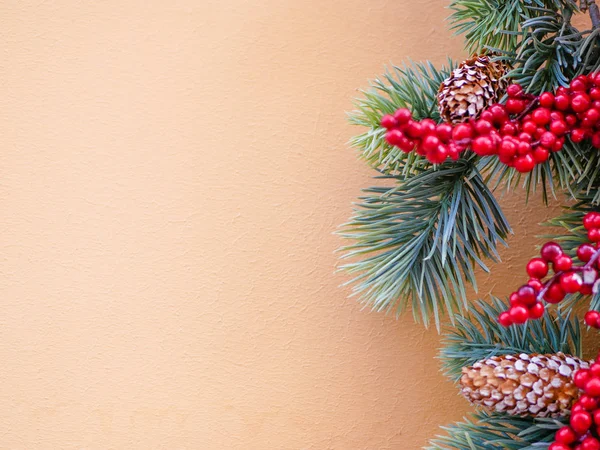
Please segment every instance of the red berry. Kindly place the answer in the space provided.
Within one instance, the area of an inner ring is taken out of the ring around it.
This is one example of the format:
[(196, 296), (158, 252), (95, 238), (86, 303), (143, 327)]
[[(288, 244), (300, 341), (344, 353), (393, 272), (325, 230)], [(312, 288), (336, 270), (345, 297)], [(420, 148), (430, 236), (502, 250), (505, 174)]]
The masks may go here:
[(486, 120), (478, 120), (475, 124), (475, 131), (480, 135), (486, 135), (490, 133), (494, 128), (491, 122)]
[(587, 395), (594, 397), (596, 397), (600, 396), (600, 378), (594, 377), (589, 380), (586, 384), (584, 389)]
[(508, 96), (512, 98), (520, 97), (522, 95), (523, 91), (522, 87), (520, 85), (516, 84), (512, 84), (508, 86), (507, 91)]
[(390, 115), (384, 115), (381, 120), (381, 126), (389, 130), (397, 126), (399, 124), (398, 123), (394, 116)]
[(534, 320), (538, 319), (542, 317), (545, 311), (545, 309), (544, 305), (540, 302), (536, 302), (534, 305), (529, 308), (529, 318)]
[(600, 318), (600, 314), (598, 311), (590, 310), (585, 314), (584, 319), (585, 324), (589, 326), (590, 327), (596, 328), (598, 323), (598, 321)]
[(581, 450), (600, 450), (600, 442), (599, 440), (591, 436), (589, 436), (584, 439), (580, 445)]
[(385, 136), (386, 141), (391, 145), (396, 146), (400, 145), (405, 139), (405, 137), (401, 131), (396, 129), (388, 130)]
[(529, 313), (527, 308), (523, 306), (512, 306), (509, 311), (510, 317), (513, 323), (522, 324), (526, 322), (529, 317)]
[(557, 136), (561, 136), (567, 132), (567, 123), (563, 120), (554, 120), (550, 125), (550, 131), (553, 135)]
[(423, 119), (420, 123), (423, 131), (423, 135), (432, 134), (435, 132), (437, 126), (436, 122), (431, 119), (427, 118), (428, 119)]
[(502, 105), (497, 104), (490, 106), (489, 111), (492, 117), (492, 122), (499, 125), (504, 124), (508, 119), (508, 115), (504, 106)]
[(591, 104), (591, 99), (587, 94), (579, 92), (571, 98), (571, 107), (574, 111), (578, 113), (586, 111), (590, 108)]
[[(523, 139), (523, 136), (519, 136), (520, 141), (518, 141), (517, 146), (517, 153), (520, 155), (526, 155), (530, 153), (532, 149), (531, 148), (531, 144)], [(530, 136), (524, 133), (520, 133), (526, 136), (530, 138)]]
[(591, 378), (596, 378), (600, 377), (600, 363), (596, 362), (590, 366), (590, 372)]
[[(582, 394), (578, 400), (578, 403), (581, 404), (584, 409), (588, 411), (592, 411), (598, 408), (598, 403), (596, 399), (590, 395), (584, 394), (583, 396)], [(594, 416), (594, 420), (595, 422), (595, 418)], [(600, 413), (600, 411), (597, 412)]]
[(430, 152), (438, 148), (438, 147), (441, 143), (440, 139), (436, 136), (432, 135), (427, 135), (423, 140), (421, 145), (423, 149), (427, 152)]
[(537, 279), (533, 278), (529, 280), (527, 284), (533, 288), (536, 292), (538, 292), (543, 288), (543, 284)]
[(533, 156), (535, 163), (539, 164), (545, 162), (549, 157), (549, 150), (545, 148), (541, 147), (537, 147), (533, 152)]
[(595, 100), (600, 100), (600, 88), (596, 87), (593, 87), (595, 88), (590, 89), (589, 94), (592, 100), (597, 101)]
[(586, 229), (589, 230), (593, 228), (598, 228), (597, 224), (600, 224), (600, 213), (596, 212), (589, 212), (584, 216), (583, 220), (583, 224)]
[(573, 380), (576, 386), (580, 389), (584, 389), (587, 383), (591, 378), (591, 374), (589, 370), (587, 369), (580, 369), (573, 375)]
[(414, 121), (410, 120), (407, 125), (406, 132), (409, 136), (413, 138), (417, 138), (423, 135), (424, 134), (424, 130), (422, 124), (418, 122)]
[(507, 122), (502, 125), (500, 131), (502, 135), (514, 136), (517, 132), (517, 128), (514, 124), (510, 122)]
[(548, 448), (548, 450), (572, 450), (570, 449), (572, 448), (567, 445), (561, 443), (553, 442)]
[(407, 124), (412, 117), (412, 115), (409, 109), (405, 108), (400, 108), (402, 109), (399, 109), (395, 112), (394, 117), (399, 125)]
[(471, 147), (473, 151), (477, 154), (481, 156), (485, 156), (494, 154), (496, 149), (494, 144), (491, 138), (486, 136), (480, 136), (473, 140)]
[(472, 126), (469, 124), (459, 124), (453, 129), (452, 138), (457, 142), (469, 140), (472, 138), (473, 130)]
[(506, 103), (506, 109), (508, 113), (513, 114), (518, 114), (522, 113), (525, 109), (526, 105), (524, 101), (514, 98), (509, 98)]
[(521, 128), (522, 132), (532, 135), (536, 132), (537, 128), (537, 124), (532, 120), (524, 121)]
[(563, 290), (567, 293), (574, 293), (578, 292), (581, 288), (583, 284), (582, 278), (579, 274), (572, 272), (563, 273), (560, 278), (560, 284)]
[(548, 273), (549, 268), (547, 263), (544, 259), (540, 258), (533, 258), (527, 265), (526, 269), (527, 273), (530, 277), (535, 278), (541, 279), (545, 277)]
[(556, 141), (556, 136), (551, 132), (548, 131), (543, 133), (540, 137), (540, 141), (541, 145), (547, 148), (552, 148)]
[(587, 234), (588, 238), (591, 242), (600, 242), (600, 229), (598, 228), (594, 228), (590, 230), (589, 230)]
[(444, 142), (448, 142), (452, 138), (452, 134), (453, 130), (451, 125), (444, 123), (440, 124), (436, 127), (436, 133), (439, 139)]
[(552, 146), (552, 151), (555, 152), (560, 151), (563, 147), (565, 143), (565, 137), (559, 137), (561, 138), (557, 138), (557, 139), (553, 147)]
[(568, 426), (564, 426), (556, 432), (555, 437), (556, 442), (567, 445), (572, 443), (576, 441), (577, 437), (574, 431)]
[(598, 109), (592, 108), (585, 113), (585, 119), (589, 121), (592, 125), (595, 125), (600, 119), (600, 112)]
[(522, 173), (526, 173), (532, 171), (535, 166), (535, 161), (534, 157), (530, 154), (525, 154), (527, 155), (519, 156), (515, 161), (514, 166), (516, 170)]
[(533, 111), (532, 115), (532, 119), (536, 124), (541, 126), (545, 125), (549, 123), (551, 119), (550, 115), (551, 113), (550, 109), (546, 108), (538, 108)]
[(544, 107), (545, 108), (552, 108), (554, 104), (554, 96), (552, 93), (548, 92), (544, 92), (539, 96), (539, 100), (540, 106)]
[(505, 164), (512, 160), (512, 158), (516, 155), (517, 151), (517, 146), (512, 138), (504, 138), (500, 144), (498, 151), (498, 155), (501, 161), (505, 163)]
[(524, 285), (519, 288), (516, 293), (521, 303), (527, 306), (532, 306), (536, 301), (536, 292), (532, 287), (528, 285)]
[(448, 153), (447, 146), (441, 143), (440, 145), (427, 153), (427, 158), (431, 163), (436, 164), (440, 164), (444, 162), (448, 157)]
[(499, 315), (498, 322), (504, 327), (508, 327), (513, 324), (511, 317), (509, 312), (504, 312)]
[(570, 424), (574, 431), (579, 434), (583, 434), (589, 430), (592, 424), (592, 419), (591, 415), (587, 412), (583, 411), (579, 411), (571, 415)]
[(600, 132), (596, 132), (592, 137), (592, 146), (595, 148), (600, 148)]
[(549, 303), (555, 304), (560, 302), (565, 298), (565, 293), (560, 284), (561, 283), (553, 283), (546, 292), (544, 296), (544, 300)]
[(567, 271), (571, 269), (572, 265), (572, 260), (569, 256), (565, 255), (561, 255), (554, 260), (553, 264), (553, 268), (555, 272), (562, 271)]
[(572, 130), (570, 135), (572, 142), (577, 143), (581, 143), (585, 138), (585, 130), (584, 130), (580, 128), (575, 128), (577, 129)]
[(577, 77), (573, 79), (570, 85), (570, 90), (574, 92), (585, 91), (586, 91), (587, 87), (587, 81), (588, 83), (587, 77), (582, 75)]
[(553, 242), (549, 242), (544, 244), (541, 250), (541, 258), (548, 262), (552, 262), (558, 257), (563, 255), (563, 251), (559, 244)]
[(561, 95), (556, 95), (554, 104), (555, 108), (561, 111), (564, 111), (568, 109), (570, 105), (570, 100), (568, 96), (566, 95)]

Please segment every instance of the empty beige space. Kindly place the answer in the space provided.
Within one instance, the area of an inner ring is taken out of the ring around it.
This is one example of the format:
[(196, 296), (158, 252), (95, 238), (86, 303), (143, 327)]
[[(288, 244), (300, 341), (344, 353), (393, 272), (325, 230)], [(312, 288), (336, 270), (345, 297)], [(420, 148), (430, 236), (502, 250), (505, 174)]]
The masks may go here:
[[(341, 239), (331, 233), (350, 216), (351, 204), (374, 175), (346, 144), (355, 131), (344, 118), (358, 92), (389, 63), (411, 58), (443, 62), (447, 56), (463, 58), (462, 41), (447, 30), (445, 1), (321, 0), (286, 1), (142, 0), (6, 0), (0, 3), (1, 66), (0, 175), (0, 450), (417, 449), (438, 432), (438, 426), (461, 418), (470, 408), (439, 371), (437, 333), (414, 324), (409, 317), (396, 318), (368, 312), (340, 286), (348, 277), (334, 272)], [(481, 276), (480, 294), (505, 295), (532, 251), (537, 222), (548, 214), (536, 197), (525, 207), (522, 195), (508, 195), (502, 200), (517, 234), (491, 277)]]

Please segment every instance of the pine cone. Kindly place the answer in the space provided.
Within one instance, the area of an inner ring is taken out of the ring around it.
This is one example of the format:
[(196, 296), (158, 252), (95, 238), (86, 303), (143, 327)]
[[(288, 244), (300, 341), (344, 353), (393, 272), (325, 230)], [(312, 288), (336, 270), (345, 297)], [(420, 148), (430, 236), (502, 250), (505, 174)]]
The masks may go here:
[(504, 412), (513, 415), (523, 416), (530, 415), (538, 417), (558, 417), (567, 414), (581, 392), (574, 384), (572, 376), (580, 368), (589, 368), (589, 363), (578, 358), (561, 353), (547, 355), (527, 354), (496, 356), (477, 362), (471, 367), (464, 367), (460, 383), (462, 387), (461, 392), (471, 403), (485, 407), (491, 411)]
[(438, 93), (439, 110), (442, 118), (447, 122), (457, 123), (465, 121), (469, 118), (477, 118), (484, 109), (499, 101), (510, 83), (502, 77), (509, 71), (509, 65), (500, 61), (492, 61), (490, 56), (483, 55), (473, 57), (463, 63), (453, 71), (450, 77), (443, 81)]

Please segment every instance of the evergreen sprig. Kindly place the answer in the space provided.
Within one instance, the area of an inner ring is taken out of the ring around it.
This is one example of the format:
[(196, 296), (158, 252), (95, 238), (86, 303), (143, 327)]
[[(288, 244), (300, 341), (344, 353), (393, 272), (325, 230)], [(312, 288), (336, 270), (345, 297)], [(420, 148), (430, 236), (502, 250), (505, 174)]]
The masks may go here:
[(447, 313), (453, 321), (454, 314), (467, 308), (466, 282), (476, 287), (475, 267), (489, 270), (482, 259), (499, 260), (497, 249), (499, 244), (505, 245), (505, 239), (511, 230), (503, 213), (474, 163), (475, 159), (446, 163), (440, 166), (420, 170), (418, 174), (408, 179), (392, 176), (382, 177), (396, 181), (396, 187), (374, 187), (367, 189), (350, 222), (343, 226), (339, 234), (355, 242), (344, 248), (345, 258), (360, 259), (346, 264), (342, 268), (357, 276), (349, 283), (355, 283), (353, 292), (378, 311), (394, 310), (399, 314), (411, 305), (414, 319), (429, 325), (432, 315), (439, 330), (441, 317)]
[(471, 52), (480, 52), (488, 48), (492, 48), (504, 51), (513, 51), (523, 39), (524, 32), (522, 28), (522, 22), (540, 16), (539, 8), (553, 8), (554, 12), (567, 7), (571, 8), (576, 7), (572, 1), (548, 0), (455, 0), (450, 3), (450, 8), (454, 11), (449, 18), (452, 23), (452, 29), (458, 34), (464, 34), (466, 48)]
[(351, 145), (359, 150), (362, 158), (375, 168), (386, 173), (400, 173), (407, 176), (413, 173), (416, 168), (428, 165), (427, 161), (413, 153), (407, 154), (396, 147), (390, 146), (385, 140), (385, 129), (380, 125), (381, 117), (386, 114), (393, 114), (397, 109), (405, 107), (410, 108), (415, 118), (420, 119), (431, 118), (439, 122), (439, 113), (437, 107), (437, 93), (442, 82), (454, 68), (454, 63), (449, 59), (446, 65), (437, 70), (431, 62), (418, 63), (409, 62), (402, 66), (394, 66), (383, 75), (370, 82), (371, 89), (363, 92), (363, 97), (355, 101), (356, 110), (349, 114), (349, 123), (367, 128), (365, 132), (351, 139)]
[(432, 440), (425, 450), (479, 450), (483, 449), (534, 450), (546, 449), (552, 441), (557, 430), (567, 423), (557, 419), (536, 419), (529, 417), (520, 417), (497, 413), (489, 413), (482, 410), (473, 414), (471, 418), (442, 428), (447, 434)]
[(507, 310), (509, 306), (508, 302), (492, 297), (491, 304), (478, 300), (468, 316), (456, 316), (454, 327), (445, 333), (440, 354), (443, 370), (448, 377), (455, 381), (460, 379), (462, 367), (472, 366), (476, 362), (493, 356), (522, 353), (537, 353), (544, 354), (560, 352), (581, 357), (581, 332), (578, 320), (571, 320), (571, 314), (547, 313), (539, 320), (509, 327), (502, 327), (498, 322), (497, 318), (501, 312)]

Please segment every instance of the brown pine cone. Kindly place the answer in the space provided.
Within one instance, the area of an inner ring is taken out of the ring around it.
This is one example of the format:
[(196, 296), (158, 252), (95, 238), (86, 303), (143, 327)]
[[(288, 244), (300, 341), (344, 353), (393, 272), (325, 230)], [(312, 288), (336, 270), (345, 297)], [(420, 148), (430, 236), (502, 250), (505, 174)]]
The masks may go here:
[(578, 358), (561, 353), (543, 355), (537, 354), (527, 354), (496, 356), (477, 362), (471, 367), (462, 368), (461, 392), (471, 403), (482, 406), (491, 411), (502, 412), (517, 416), (556, 417), (565, 415), (580, 395), (580, 391), (574, 384), (572, 376), (580, 368), (589, 368), (589, 363)]
[(438, 99), (440, 115), (447, 122), (457, 123), (465, 121), (470, 118), (477, 118), (483, 110), (498, 102), (505, 92), (509, 84), (508, 80), (503, 78), (510, 68), (506, 63), (499, 61), (492, 61), (492, 57), (487, 55), (480, 55), (465, 61), (453, 71), (450, 77), (443, 81), (438, 93)]

